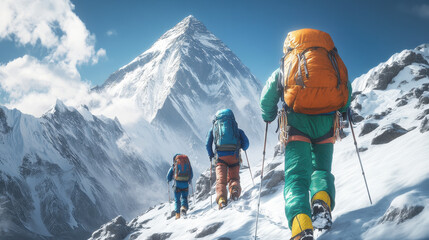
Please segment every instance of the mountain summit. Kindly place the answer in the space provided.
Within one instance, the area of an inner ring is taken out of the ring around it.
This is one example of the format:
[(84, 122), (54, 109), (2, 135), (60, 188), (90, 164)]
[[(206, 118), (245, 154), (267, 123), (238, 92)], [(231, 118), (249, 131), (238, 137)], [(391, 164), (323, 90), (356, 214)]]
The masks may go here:
[[(192, 153), (196, 149), (200, 149), (198, 156), (202, 156), (201, 147), (211, 124), (214, 113), (221, 108), (229, 108), (233, 110), (240, 126), (251, 137), (261, 138), (263, 129), (258, 102), (259, 97), (262, 87), (259, 81), (252, 75), (250, 71), (228, 47), (205, 27), (202, 23), (192, 16), (188, 16), (164, 34), (146, 51), (137, 57), (131, 62), (112, 74), (98, 90), (114, 102), (120, 102), (127, 101), (136, 105), (136, 110), (144, 121), (149, 123), (161, 131), (158, 135), (169, 136), (161, 139), (159, 144), (166, 146), (166, 141), (170, 141), (175, 148), (182, 152), (187, 151)], [(127, 123), (122, 124), (127, 128)]]

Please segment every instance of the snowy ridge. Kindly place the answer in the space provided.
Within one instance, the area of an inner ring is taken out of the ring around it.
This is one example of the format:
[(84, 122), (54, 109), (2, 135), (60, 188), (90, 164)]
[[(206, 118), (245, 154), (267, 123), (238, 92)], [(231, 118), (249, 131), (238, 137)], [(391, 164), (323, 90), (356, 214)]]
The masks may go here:
[(47, 113), (40, 118), (26, 115), (15, 109), (10, 110), (0, 105), (0, 235), (8, 239), (82, 239), (88, 236), (90, 232), (108, 219), (120, 213), (131, 217), (158, 200), (156, 188), (151, 190), (154, 194), (143, 199), (135, 198), (150, 187), (154, 187), (168, 169), (168, 165), (148, 163), (129, 145), (130, 141), (118, 121), (105, 118), (99, 118), (91, 114), (85, 106), (75, 109), (64, 105), (61, 101), (57, 101), (56, 105)]
[[(419, 69), (427, 69), (429, 58), (429, 49), (427, 44), (423, 44), (412, 50), (404, 50), (400, 53), (396, 53), (385, 62), (380, 64), (376, 67), (370, 70), (368, 73), (364, 74), (353, 81), (353, 91), (370, 91), (373, 89), (377, 89), (384, 90), (393, 78), (406, 67), (410, 67), (414, 66), (414, 70), (417, 74)], [(422, 78), (428, 75), (427, 70), (423, 70), (423, 72), (416, 75), (417, 78)]]
[[(376, 82), (366, 85), (374, 79), (361, 77), (353, 83), (358, 92), (354, 94), (352, 105), (356, 124), (354, 128), (373, 203), (370, 205), (349, 127), (345, 129), (345, 138), (335, 144), (333, 167), (332, 171), (336, 179), (336, 207), (333, 212), (333, 225), (330, 231), (318, 236), (319, 240), (347, 239), (429, 239), (429, 169), (427, 160), (429, 141), (429, 74), (422, 77), (421, 70), (429, 67), (426, 63), (417, 63), (412, 62), (402, 68), (392, 79), (387, 79), (388, 84), (384, 90), (376, 90)], [(253, 186), (248, 169), (241, 169), (242, 195), (238, 201), (230, 203), (226, 209), (218, 211), (215, 203), (212, 209), (210, 205), (208, 172), (204, 173), (196, 183), (196, 203), (191, 196), (190, 211), (186, 219), (174, 220), (170, 216), (168, 203), (157, 205), (129, 222), (121, 221), (120, 217), (104, 225), (92, 235), (91, 240), (100, 239), (108, 239), (114, 235), (120, 239), (253, 239), (257, 206), (258, 187), (260, 182), (261, 156), (253, 156), (257, 165), (251, 165), (256, 186)], [(284, 214), (283, 188), (284, 182), (284, 155), (279, 155), (271, 158), (272, 151), (267, 151), (264, 174), (258, 233), (259, 239), (290, 239), (290, 234)], [(397, 54), (390, 64), (399, 65), (404, 62), (402, 57), (408, 54)], [(364, 76), (373, 76), (383, 68), (381, 64)], [(421, 48), (422, 52), (427, 52), (428, 48)]]

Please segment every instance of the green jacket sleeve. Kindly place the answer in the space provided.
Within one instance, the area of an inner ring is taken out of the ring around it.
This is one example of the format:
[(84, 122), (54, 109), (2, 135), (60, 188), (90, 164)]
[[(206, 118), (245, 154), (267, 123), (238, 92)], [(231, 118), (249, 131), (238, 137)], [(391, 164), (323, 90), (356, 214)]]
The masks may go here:
[(278, 109), (277, 104), (282, 93), (280, 89), (278, 89), (277, 84), (278, 79), (280, 72), (279, 68), (277, 70), (273, 72), (266, 82), (261, 94), (260, 105), (260, 106), (262, 113), (262, 117), (265, 122), (271, 122), (276, 119)]
[(351, 102), (352, 88), (350, 81), (347, 82), (348, 90), (348, 98), (346, 106), (343, 107), (338, 110), (338, 111), (342, 113), (347, 111), (347, 109), (350, 105)]

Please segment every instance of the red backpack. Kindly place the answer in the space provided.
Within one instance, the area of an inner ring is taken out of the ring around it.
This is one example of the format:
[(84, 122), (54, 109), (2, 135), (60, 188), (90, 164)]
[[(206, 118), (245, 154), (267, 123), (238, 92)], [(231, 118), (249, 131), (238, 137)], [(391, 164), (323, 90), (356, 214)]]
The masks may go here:
[(178, 155), (175, 157), (174, 168), (174, 179), (177, 181), (189, 181), (191, 172), (191, 167), (190, 162), (187, 156), (182, 154), (183, 155)]

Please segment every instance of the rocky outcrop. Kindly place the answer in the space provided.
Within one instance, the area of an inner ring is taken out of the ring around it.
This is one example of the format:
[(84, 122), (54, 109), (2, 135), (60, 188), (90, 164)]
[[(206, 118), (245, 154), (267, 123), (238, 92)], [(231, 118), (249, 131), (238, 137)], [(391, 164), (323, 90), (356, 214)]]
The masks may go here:
[[(131, 231), (132, 230), (131, 228), (127, 226), (126, 221), (122, 216), (117, 216), (116, 218), (109, 222), (105, 224), (98, 230), (92, 234), (91, 238), (88, 239), (90, 240), (121, 240), (125, 238)], [(153, 238), (156, 239), (161, 239), (159, 238)], [(166, 238), (161, 238), (164, 239)]]
[(405, 67), (414, 63), (419, 63), (429, 65), (429, 64), (421, 54), (410, 50), (406, 50), (401, 53), (402, 54), (401, 59), (398, 60), (386, 65), (378, 71), (375, 71), (370, 75), (365, 87), (368, 88), (378, 90), (384, 90), (387, 88), (388, 84), (392, 82), (393, 78), (399, 74)]
[(208, 197), (209, 196), (211, 187), (213, 187), (216, 181), (215, 167), (212, 167), (211, 182), (212, 185), (210, 187), (210, 169), (206, 170), (205, 172), (201, 174), (199, 178), (197, 179), (195, 187), (195, 198), (198, 200), (204, 199)]
[(373, 139), (371, 143), (372, 145), (376, 145), (383, 144), (390, 142), (395, 139), (407, 133), (407, 132), (408, 131), (397, 124), (393, 123), (385, 126), (380, 129), (380, 130)]
[(207, 226), (200, 232), (194, 237), (196, 238), (202, 238), (212, 234), (216, 232), (223, 224), (223, 222), (215, 222), (217, 223), (213, 223)]
[(359, 135), (360, 137), (365, 135), (371, 132), (376, 129), (379, 125), (380, 124), (374, 123), (365, 123), (363, 126), (361, 131)]
[(424, 206), (416, 205), (414, 206), (404, 206), (403, 208), (393, 207), (389, 207), (385, 214), (383, 216), (379, 221), (379, 225), (380, 224), (388, 222), (395, 222), (398, 224), (402, 223), (416, 216), (422, 212), (424, 208)]
[(167, 232), (163, 233), (156, 233), (148, 237), (147, 240), (164, 240), (169, 238), (172, 234), (171, 232)]
[(427, 117), (425, 117), (422, 121), (420, 127), (420, 132), (423, 133), (429, 131), (429, 118)]

